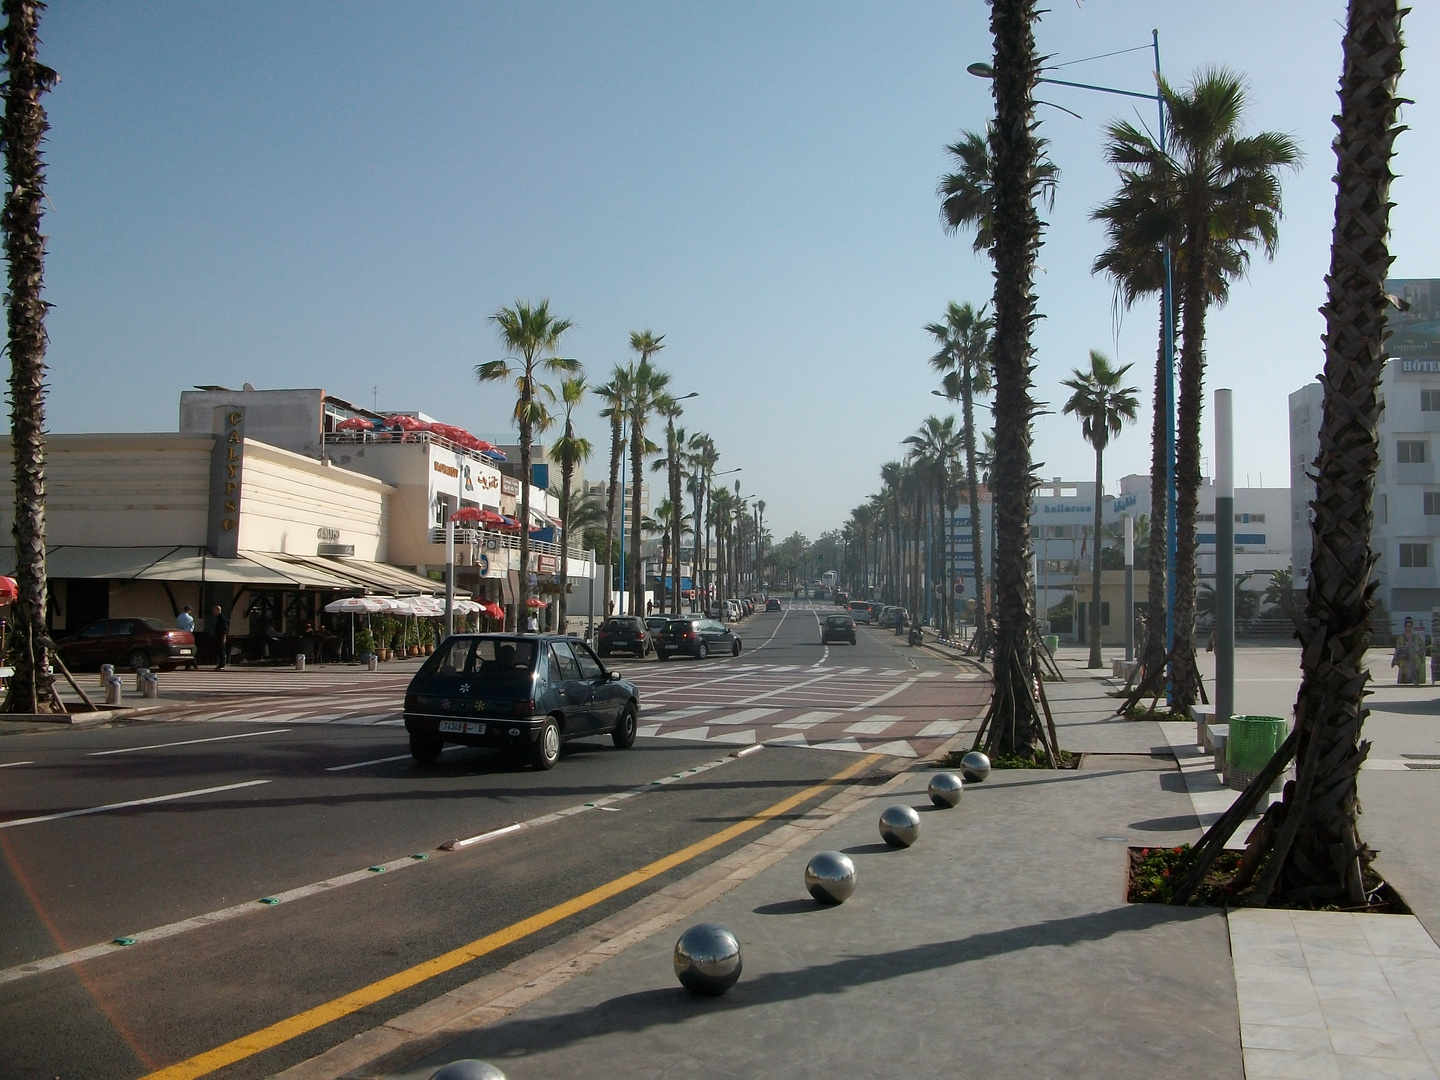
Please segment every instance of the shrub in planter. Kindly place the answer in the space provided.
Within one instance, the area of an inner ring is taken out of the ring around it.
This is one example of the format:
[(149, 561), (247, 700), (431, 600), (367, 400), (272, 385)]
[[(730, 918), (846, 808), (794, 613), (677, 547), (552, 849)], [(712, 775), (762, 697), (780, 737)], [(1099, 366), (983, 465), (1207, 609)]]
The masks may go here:
[(362, 660), (376, 653), (375, 638), (367, 627), (358, 631), (355, 637), (355, 649), (357, 657)]

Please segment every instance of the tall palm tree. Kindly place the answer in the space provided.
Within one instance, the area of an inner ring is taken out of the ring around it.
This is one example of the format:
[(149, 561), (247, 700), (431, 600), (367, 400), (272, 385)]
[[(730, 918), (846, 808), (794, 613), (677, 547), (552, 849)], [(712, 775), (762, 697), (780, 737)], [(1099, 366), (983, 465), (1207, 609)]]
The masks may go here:
[[(930, 491), (925, 500), (927, 506), (938, 506), (943, 512), (952, 473), (962, 447), (962, 434), (956, 431), (954, 416), (941, 418), (933, 415), (926, 419), (916, 433), (906, 437), (902, 442), (910, 448), (909, 455), (911, 461), (917, 468), (917, 475), (922, 483), (928, 483)], [(934, 553), (937, 548), (943, 553), (945, 545), (942, 540), (938, 545), (933, 542), (935, 530), (931, 529), (926, 531), (933, 540), (927, 544), (927, 563), (931, 564), (931, 572), (926, 576), (929, 581), (944, 580), (945, 574), (942, 566), (936, 574), (934, 566)], [(946, 628), (942, 620), (941, 628), (943, 634)]]
[(720, 456), (712, 437), (704, 433), (697, 433), (690, 437), (688, 444), (691, 467), (690, 480), (695, 502), (694, 517), (696, 532), (696, 568), (694, 574), (697, 597), (703, 595), (702, 589), (709, 586), (710, 544), (710, 534), (711, 518), (707, 511), (711, 480)]
[(937, 342), (939, 349), (931, 359), (932, 368), (945, 373), (943, 387), (949, 400), (961, 402), (965, 461), (965, 476), (970, 517), (971, 549), (977, 587), (977, 624), (975, 647), (983, 655), (988, 624), (983, 583), (983, 556), (974, 419), (974, 397), (989, 394), (993, 388), (990, 362), (993, 321), (986, 315), (984, 305), (977, 311), (969, 303), (948, 305), (943, 323), (928, 324), (925, 328)]
[(11, 358), (10, 384), (15, 493), (15, 539), (17, 597), (12, 610), (8, 660), (13, 669), (3, 707), (3, 712), (65, 712), (54, 688), (45, 623), (48, 602), (45, 539), (44, 395), (46, 336), (44, 321), (47, 303), (42, 299), (45, 239), (41, 231), (45, 174), (40, 148), (48, 123), (40, 98), (57, 82), (57, 73), (38, 62), (38, 18), (45, 5), (34, 0), (4, 0), (3, 9), (7, 20), (0, 43), (5, 55), (4, 116), (0, 123), (8, 183), (0, 219), (7, 263), (8, 346)]
[(529, 555), (530, 501), (533, 435), (537, 429), (544, 430), (551, 422), (545, 401), (554, 399), (554, 390), (537, 378), (541, 374), (574, 374), (581, 367), (576, 359), (556, 356), (560, 337), (574, 325), (571, 320), (551, 315), (548, 298), (535, 305), (517, 300), (513, 307), (499, 309), (489, 320), (495, 324), (504, 347), (517, 355), (476, 365), (475, 374), (479, 383), (514, 380), (518, 392), (514, 415), (519, 430), (520, 460), (521, 529), (519, 538), (520, 562), (517, 590), (517, 611), (523, 617), (529, 595), (530, 560)]
[(583, 374), (561, 380), (560, 399), (564, 412), (564, 433), (551, 448), (551, 456), (561, 464), (562, 482), (560, 502), (561, 516), (561, 591), (559, 596), (557, 625), (563, 634), (566, 625), (569, 559), (569, 552), (572, 532), (568, 514), (571, 506), (571, 487), (576, 468), (588, 460), (592, 452), (591, 441), (575, 434), (573, 412), (583, 399), (587, 388)]
[(1101, 549), (1103, 490), (1103, 455), (1111, 438), (1119, 434), (1125, 422), (1136, 420), (1138, 406), (1137, 389), (1120, 385), (1133, 364), (1114, 369), (1107, 357), (1095, 350), (1090, 350), (1090, 369), (1074, 369), (1072, 377), (1061, 384), (1074, 391), (1063, 407), (1063, 413), (1080, 418), (1083, 437), (1094, 447), (1096, 460), (1091, 599), (1089, 615), (1090, 646), (1088, 668), (1102, 668), (1101, 639)]
[[(1161, 80), (1160, 89), (1169, 122), (1170, 146), (1164, 154), (1148, 134), (1124, 121), (1109, 126), (1107, 156), (1122, 169), (1121, 208), (1137, 233), (1144, 221), (1159, 240), (1174, 237), (1181, 335), (1176, 463), (1176, 588), (1174, 656), (1184, 658), (1193, 655), (1197, 541), (1196, 526), (1200, 472), (1205, 326), (1209, 308), (1216, 302), (1216, 278), (1243, 274), (1254, 248), (1273, 258), (1281, 213), (1280, 169), (1297, 165), (1302, 158), (1294, 141), (1279, 133), (1240, 134), (1246, 98), (1241, 78), (1221, 68), (1200, 72), (1189, 87), (1178, 90)], [(1177, 662), (1172, 672), (1176, 706), (1193, 706), (1198, 693), (1194, 663)]]
[(639, 355), (639, 362), (629, 365), (630, 391), (627, 406), (630, 428), (632, 482), (631, 503), (632, 510), (630, 567), (627, 573), (631, 587), (632, 612), (639, 612), (644, 606), (644, 583), (640, 570), (640, 524), (644, 458), (646, 445), (645, 427), (668, 383), (670, 376), (651, 365), (651, 358), (664, 349), (664, 334), (658, 335), (647, 329), (630, 333), (629, 347)]
[[(1398, 106), (1397, 84), (1402, 64), (1401, 15), (1397, 0), (1349, 0), (1335, 150), (1338, 163), (1336, 213), (1327, 286), (1323, 412), (1315, 470), (1313, 544), (1304, 616), (1298, 620), (1303, 678), (1295, 708), (1295, 726), (1282, 751), (1233, 808), (1240, 817), (1255, 805), (1293, 752), (1297, 776), (1253, 830), (1236, 882), (1245, 903), (1362, 906), (1366, 903), (1366, 873), (1374, 855), (1358, 834), (1357, 780), (1370, 745), (1361, 739), (1369, 674), (1364, 658), (1374, 606), (1373, 553), (1370, 548), (1381, 401), (1377, 393), (1386, 360), (1389, 191)], [(1175, 899), (1184, 903), (1238, 823), (1225, 816), (1195, 848), (1199, 856)], [(1246, 878), (1263, 865), (1252, 885)]]
[(611, 379), (594, 391), (606, 405), (599, 415), (610, 421), (611, 439), (609, 466), (609, 480), (606, 497), (606, 576), (605, 599), (607, 610), (614, 590), (614, 564), (617, 496), (623, 500), (623, 491), (619, 489), (622, 456), (624, 448), (624, 426), (630, 391), (629, 370), (618, 363), (612, 371)]
[[(665, 464), (667, 475), (670, 502), (678, 508), (682, 504), (685, 432), (675, 427), (675, 421), (683, 412), (683, 407), (677, 398), (667, 395), (658, 405), (658, 410), (666, 419), (666, 449)], [(680, 611), (680, 556), (681, 550), (680, 517), (677, 513), (672, 523), (671, 550), (674, 557), (674, 573), (672, 595), (672, 614), (678, 615)]]
[(1031, 395), (1031, 324), (1037, 316), (1032, 286), (1036, 254), (1041, 244), (1041, 225), (1035, 202), (1043, 187), (1033, 96), (1041, 62), (1035, 50), (1034, 28), (1039, 16), (1035, 0), (992, 0), (991, 19), (994, 53), (992, 89), (997, 113), (989, 134), (992, 168), (992, 257), (995, 265), (994, 330), (995, 422), (996, 454), (992, 475), (995, 523), (996, 632), (992, 700), (980, 734), (991, 753), (1036, 757), (1038, 744), (1051, 751), (1033, 694), (1035, 637), (1029, 523), (1031, 500), (1031, 423), (1036, 407)]
[(903, 601), (900, 592), (902, 578), (900, 571), (900, 484), (903, 468), (900, 462), (892, 461), (882, 465), (880, 472), (887, 502), (889, 533), (889, 557), (886, 575), (888, 579), (887, 583), (886, 598), (897, 605)]

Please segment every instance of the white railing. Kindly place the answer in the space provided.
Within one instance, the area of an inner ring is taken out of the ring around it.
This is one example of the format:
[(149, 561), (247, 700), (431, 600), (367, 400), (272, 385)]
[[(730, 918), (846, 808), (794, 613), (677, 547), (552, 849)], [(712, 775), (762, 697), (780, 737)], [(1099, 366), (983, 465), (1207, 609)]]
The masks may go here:
[[(457, 526), (455, 530), (455, 543), (457, 547), (479, 545), (481, 550), (490, 551), (501, 549), (519, 551), (519, 537), (515, 533)], [(531, 553), (551, 555), (557, 558), (561, 556), (561, 545), (531, 538), (529, 545)], [(443, 544), (445, 540), (445, 530), (443, 526), (432, 526), (427, 539), (433, 544)], [(577, 563), (583, 566), (588, 558), (586, 551), (570, 547), (569, 559), (573, 567)]]
[(389, 429), (367, 431), (328, 432), (323, 434), (323, 445), (358, 445), (384, 443), (432, 443), (437, 446), (469, 457), (479, 462), (492, 466), (496, 465), (496, 460), (472, 448), (466, 447), (434, 432), (422, 431), (396, 431)]

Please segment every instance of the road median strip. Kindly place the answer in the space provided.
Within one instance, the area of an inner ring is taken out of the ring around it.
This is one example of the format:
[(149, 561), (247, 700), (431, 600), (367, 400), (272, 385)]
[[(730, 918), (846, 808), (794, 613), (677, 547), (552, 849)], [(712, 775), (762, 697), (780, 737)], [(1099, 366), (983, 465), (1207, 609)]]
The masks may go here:
[(750, 817), (613, 880), (488, 935), (198, 1055), (148, 1074), (141, 1080), (191, 1080), (273, 1048), (327, 1024), (343, 1018), (521, 940), (629, 890), (757, 828), (871, 766), (881, 755), (868, 755), (825, 780), (792, 795)]

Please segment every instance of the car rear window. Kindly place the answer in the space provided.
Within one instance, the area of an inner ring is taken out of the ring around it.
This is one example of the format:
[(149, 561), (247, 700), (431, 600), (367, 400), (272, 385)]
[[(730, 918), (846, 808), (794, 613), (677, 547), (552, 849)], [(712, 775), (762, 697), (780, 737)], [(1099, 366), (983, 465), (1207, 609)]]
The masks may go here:
[(613, 618), (606, 621), (601, 628), (613, 631), (618, 629), (629, 630), (637, 629), (640, 625), (639, 618)]
[(535, 664), (537, 641), (529, 638), (469, 638), (459, 637), (450, 639), (443, 647), (431, 656), (421, 670), (428, 674), (451, 675), (472, 674), (501, 676), (532, 670)]
[(851, 625), (852, 621), (849, 616), (830, 616), (827, 621), (829, 626), (837, 628), (845, 628)]
[(676, 632), (683, 633), (691, 630), (695, 624), (695, 620), (668, 620), (664, 627), (664, 632)]
[(164, 632), (171, 629), (159, 620), (146, 617), (139, 620), (144, 626), (153, 631)]

